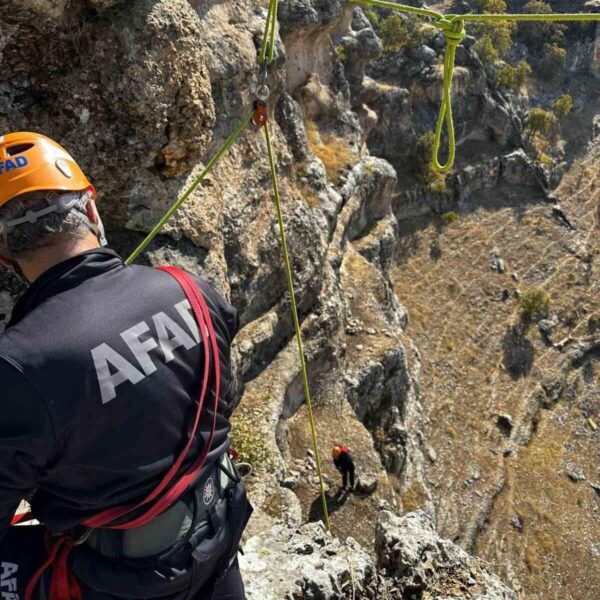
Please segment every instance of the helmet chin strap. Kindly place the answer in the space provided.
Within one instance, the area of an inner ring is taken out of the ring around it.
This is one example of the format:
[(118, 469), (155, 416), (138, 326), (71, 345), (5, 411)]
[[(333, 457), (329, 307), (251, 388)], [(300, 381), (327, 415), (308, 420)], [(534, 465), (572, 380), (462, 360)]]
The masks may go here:
[(86, 222), (91, 231), (95, 234), (99, 242), (102, 247), (106, 247), (108, 244), (105, 234), (105, 229), (103, 223), (101, 219), (96, 223), (92, 222), (87, 215), (82, 215), (82, 217)]
[[(96, 236), (99, 242), (102, 247), (106, 247), (108, 244), (105, 233), (105, 229), (102, 220), (96, 211), (98, 223), (92, 222), (85, 214), (84, 217), (88, 224), (91, 230)], [(85, 192), (91, 196), (91, 200), (96, 200), (96, 191), (93, 185), (90, 185)]]
[[(9, 221), (0, 220), (0, 233), (4, 238), (4, 244), (8, 246), (7, 241), (8, 234), (20, 225), (28, 223), (34, 223), (41, 218), (47, 215), (55, 212), (61, 214), (67, 213), (74, 209), (78, 202), (82, 200), (87, 201), (85, 205), (95, 198), (95, 189), (91, 186), (83, 192), (74, 192), (63, 194), (59, 194), (56, 192), (49, 192), (45, 199), (48, 204), (46, 207), (37, 211), (29, 211), (22, 217)], [(100, 218), (98, 216), (98, 223), (94, 223), (85, 213), (79, 211), (79, 216), (84, 220), (90, 229), (97, 237), (99, 242), (103, 247), (107, 245), (104, 226)]]
[[(8, 234), (21, 224), (34, 223), (40, 218), (53, 212), (63, 213), (70, 212), (80, 200), (87, 200), (88, 203), (95, 198), (95, 189), (91, 186), (86, 190), (82, 192), (69, 193), (60, 195), (55, 192), (50, 192), (46, 197), (47, 207), (38, 211), (28, 211), (25, 216), (11, 221), (0, 221), (0, 234), (4, 239), (4, 244), (8, 247)], [(79, 212), (79, 216), (83, 219), (102, 247), (108, 246), (103, 223), (99, 215), (97, 223), (93, 222), (86, 213)], [(10, 271), (26, 284), (30, 283), (26, 278), (17, 262), (5, 257), (0, 257), (0, 265)]]

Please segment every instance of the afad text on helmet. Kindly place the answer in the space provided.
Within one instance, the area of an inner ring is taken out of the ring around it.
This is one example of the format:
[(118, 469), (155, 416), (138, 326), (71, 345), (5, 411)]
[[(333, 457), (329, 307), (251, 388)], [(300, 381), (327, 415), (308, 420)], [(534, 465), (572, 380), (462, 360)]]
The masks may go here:
[(28, 161), (26, 157), (22, 156), (17, 156), (14, 161), (9, 159), (4, 162), (0, 161), (0, 174), (7, 173), (12, 170), (22, 168), (28, 165)]

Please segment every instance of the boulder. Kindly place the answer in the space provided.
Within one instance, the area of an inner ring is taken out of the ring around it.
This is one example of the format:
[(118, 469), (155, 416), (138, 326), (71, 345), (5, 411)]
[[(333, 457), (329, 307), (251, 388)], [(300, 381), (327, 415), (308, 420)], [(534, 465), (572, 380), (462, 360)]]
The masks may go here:
[(337, 600), (356, 590), (358, 598), (365, 598), (362, 594), (375, 578), (375, 567), (368, 553), (350, 537), (344, 543), (328, 534), (322, 523), (312, 523), (295, 530), (280, 526), (276, 526), (250, 539), (245, 545), (244, 555), (240, 557), (240, 564), (245, 583), (248, 600)]
[(395, 579), (401, 589), (415, 593), (420, 592), (419, 597), (426, 597), (432, 600), (444, 600), (448, 598), (460, 598), (466, 600), (517, 600), (517, 595), (492, 573), (490, 566), (486, 562), (471, 556), (449, 540), (441, 539), (435, 529), (431, 517), (422, 511), (417, 511), (400, 517), (388, 511), (382, 511), (378, 522), (376, 534), (376, 548), (378, 567), (385, 571), (386, 575)]

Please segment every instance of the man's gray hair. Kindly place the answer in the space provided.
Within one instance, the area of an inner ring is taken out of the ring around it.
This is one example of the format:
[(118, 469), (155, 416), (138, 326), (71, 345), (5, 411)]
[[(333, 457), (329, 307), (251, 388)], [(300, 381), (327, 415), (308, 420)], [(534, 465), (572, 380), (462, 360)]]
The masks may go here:
[[(0, 255), (13, 260), (27, 260), (34, 251), (51, 246), (60, 241), (84, 239), (90, 231), (89, 221), (87, 217), (87, 206), (91, 196), (87, 191), (82, 191), (79, 198), (70, 211), (66, 212), (51, 212), (38, 218), (33, 222), (25, 222), (17, 225), (9, 231), (0, 236)], [(60, 194), (51, 192), (32, 192), (13, 199), (0, 209), (0, 221), (6, 223), (25, 218), (27, 214), (42, 211), (60, 199)]]

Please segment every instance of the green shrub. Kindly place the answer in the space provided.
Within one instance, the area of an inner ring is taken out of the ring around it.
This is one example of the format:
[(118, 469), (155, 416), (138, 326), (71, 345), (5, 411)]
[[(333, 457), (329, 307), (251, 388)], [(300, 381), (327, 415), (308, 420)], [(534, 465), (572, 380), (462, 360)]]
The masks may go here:
[(557, 117), (551, 112), (539, 107), (532, 109), (529, 113), (525, 125), (531, 136), (538, 134), (544, 136), (548, 135), (557, 124)]
[(406, 47), (408, 42), (408, 30), (403, 19), (398, 14), (393, 14), (382, 21), (378, 30), (378, 33), (381, 38), (385, 52), (395, 52), (400, 51)]
[(554, 100), (553, 107), (554, 111), (559, 119), (566, 117), (573, 109), (573, 97), (569, 94), (565, 94)]
[(406, 48), (410, 49), (419, 47), (423, 43), (422, 24), (419, 20), (410, 17), (404, 18), (397, 14), (393, 14), (385, 19), (380, 20), (377, 32), (382, 41), (385, 52), (396, 52), (404, 50)]
[(520, 297), (519, 301), (523, 316), (529, 318), (536, 314), (547, 315), (548, 313), (550, 302), (550, 298), (547, 292), (542, 288), (534, 288), (524, 292)]
[(488, 33), (489, 34), (493, 44), (501, 57), (505, 57), (513, 44), (513, 35), (516, 30), (516, 23), (508, 21), (500, 21), (492, 25), (488, 25), (489, 28)]
[(507, 7), (506, 0), (476, 0), (475, 4), (477, 8), (480, 12), (489, 13), (503, 13), (507, 12)]
[(415, 18), (409, 15), (407, 20), (408, 26), (407, 24), (408, 31), (407, 48), (411, 49), (415, 49), (424, 44), (423, 26), (424, 28), (422, 19)]
[(263, 471), (272, 469), (275, 463), (272, 455), (262, 435), (256, 433), (255, 425), (242, 417), (234, 418), (231, 434), (232, 446), (239, 453), (239, 457), (241, 461), (250, 463), (254, 469)]
[[(521, 22), (519, 25), (519, 31), (522, 35), (525, 41), (533, 47), (537, 51), (547, 44), (562, 44), (564, 41), (564, 35), (566, 31), (566, 25), (561, 23), (543, 22)], [(549, 3), (543, 0), (530, 0), (524, 7), (523, 12), (531, 14), (551, 14), (553, 10)]]
[(362, 9), (364, 14), (370, 22), (375, 29), (380, 23), (381, 18), (379, 14), (371, 7), (367, 7)]
[[(515, 23), (508, 21), (501, 21), (493, 23), (482, 23), (473, 25), (473, 31), (479, 40), (485, 36), (490, 39), (480, 46), (480, 56), (485, 64), (491, 64), (500, 58), (505, 57), (513, 43), (513, 35), (517, 27)], [(506, 0), (477, 0), (477, 8), (484, 13), (503, 13), (507, 12)], [(495, 53), (490, 51), (489, 45), (493, 46)]]
[(441, 216), (442, 221), (447, 225), (451, 224), (455, 222), (459, 219), (459, 217), (457, 213), (453, 211), (448, 212), (444, 213)]
[(484, 33), (476, 42), (473, 46), (482, 62), (487, 65), (492, 64), (499, 60), (499, 54), (494, 45), (490, 36)]
[(547, 79), (557, 78), (564, 69), (566, 62), (567, 50), (555, 44), (545, 44), (542, 53), (542, 57), (538, 64), (540, 74)]
[(532, 71), (531, 66), (525, 61), (520, 61), (516, 67), (507, 64), (498, 69), (496, 76), (496, 81), (499, 86), (517, 91), (522, 88), (526, 81), (528, 75), (530, 75)]

